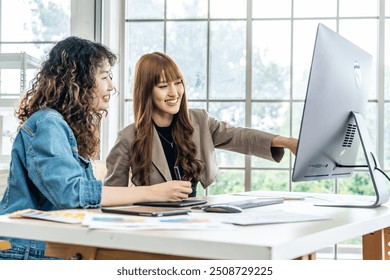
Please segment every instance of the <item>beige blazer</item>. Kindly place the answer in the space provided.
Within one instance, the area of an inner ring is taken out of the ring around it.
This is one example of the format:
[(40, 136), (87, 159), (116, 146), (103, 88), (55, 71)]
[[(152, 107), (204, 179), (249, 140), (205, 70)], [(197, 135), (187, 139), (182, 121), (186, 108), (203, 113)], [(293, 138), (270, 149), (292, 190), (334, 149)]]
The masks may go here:
[[(218, 167), (216, 162), (215, 149), (216, 148), (232, 151), (244, 154), (257, 156), (268, 160), (280, 162), (284, 154), (284, 148), (271, 148), (272, 139), (277, 135), (248, 128), (238, 127), (234, 127), (224, 122), (215, 119), (209, 116), (206, 110), (200, 109), (190, 109), (190, 116), (194, 129), (193, 140), (197, 149), (197, 158), (201, 160), (205, 163), (205, 167), (201, 174), (200, 182), (205, 189), (216, 180), (218, 173)], [(107, 168), (107, 172), (104, 185), (111, 186), (141, 185), (137, 182), (131, 182), (131, 166), (129, 166), (131, 150), (131, 145), (134, 139), (134, 124), (130, 124), (118, 133), (117, 139), (106, 160)], [(151, 185), (172, 180), (170, 172), (163, 148), (156, 130), (154, 130), (154, 134), (152, 156), (152, 163), (150, 181)]]

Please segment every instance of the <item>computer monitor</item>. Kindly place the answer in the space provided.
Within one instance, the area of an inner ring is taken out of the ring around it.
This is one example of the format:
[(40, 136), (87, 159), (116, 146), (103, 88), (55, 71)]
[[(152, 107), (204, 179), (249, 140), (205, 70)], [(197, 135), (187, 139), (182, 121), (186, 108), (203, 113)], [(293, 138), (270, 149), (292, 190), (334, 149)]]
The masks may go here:
[(375, 191), (375, 196), (373, 200), (366, 203), (360, 202), (349, 202), (340, 204), (330, 203), (322, 203), (316, 205), (329, 206), (362, 207), (376, 207), (388, 201), (389, 197), (389, 192), (380, 169), (379, 162), (370, 143), (370, 137), (364, 122), (364, 117), (367, 105), (367, 95), (374, 80), (372, 76), (372, 56), (363, 50), (324, 25), (320, 23), (318, 26), (301, 124), (297, 151), (292, 178), (293, 182), (341, 178), (351, 176), (356, 165), (357, 156), (359, 149), (363, 148), (364, 153), (369, 171)]

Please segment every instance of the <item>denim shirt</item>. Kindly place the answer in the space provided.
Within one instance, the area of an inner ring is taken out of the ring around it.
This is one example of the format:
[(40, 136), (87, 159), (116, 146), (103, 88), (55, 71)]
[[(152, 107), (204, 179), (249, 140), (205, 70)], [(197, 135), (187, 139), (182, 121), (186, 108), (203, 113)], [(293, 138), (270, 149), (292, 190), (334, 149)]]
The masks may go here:
[[(52, 210), (76, 208), (100, 208), (101, 202), (102, 182), (94, 177), (90, 161), (80, 156), (78, 152), (76, 139), (70, 127), (65, 121), (60, 113), (51, 109), (41, 109), (35, 113), (23, 124), (18, 133), (13, 144), (9, 176), (6, 189), (3, 198), (0, 203), (0, 215), (8, 214), (15, 211), (29, 208), (48, 211)], [(7, 238), (11, 242), (12, 246), (29, 247), (33, 249), (44, 249), (45, 242)]]

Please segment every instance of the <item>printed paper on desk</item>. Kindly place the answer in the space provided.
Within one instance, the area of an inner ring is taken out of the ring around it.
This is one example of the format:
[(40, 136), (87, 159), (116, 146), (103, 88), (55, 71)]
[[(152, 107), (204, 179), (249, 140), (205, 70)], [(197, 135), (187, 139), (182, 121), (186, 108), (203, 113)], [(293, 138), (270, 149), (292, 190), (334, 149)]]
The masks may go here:
[(61, 210), (47, 211), (43, 211), (32, 209), (26, 209), (24, 210), (18, 211), (11, 214), (11, 218), (30, 218), (49, 221), (74, 224), (82, 223), (85, 215), (85, 210), (75, 209)]
[(148, 230), (155, 229), (162, 230), (160, 229), (173, 230), (205, 230), (225, 228), (229, 226), (219, 221), (208, 218), (203, 215), (190, 214), (185, 216), (157, 217), (144, 217), (109, 214), (105, 213), (103, 214), (87, 214), (84, 219), (82, 224), (92, 229), (111, 229), (134, 230)]
[(270, 224), (287, 223), (304, 222), (325, 220), (330, 218), (325, 217), (305, 214), (290, 212), (282, 210), (273, 210), (275, 211), (254, 212), (246, 213), (239, 217), (232, 218), (228, 220), (222, 221), (225, 223), (244, 226), (255, 225)]
[(88, 227), (92, 229), (121, 229), (132, 230), (149, 229), (153, 229), (157, 227), (151, 223), (146, 223), (147, 217), (135, 216), (122, 215), (110, 214), (87, 214), (84, 218), (82, 225)]

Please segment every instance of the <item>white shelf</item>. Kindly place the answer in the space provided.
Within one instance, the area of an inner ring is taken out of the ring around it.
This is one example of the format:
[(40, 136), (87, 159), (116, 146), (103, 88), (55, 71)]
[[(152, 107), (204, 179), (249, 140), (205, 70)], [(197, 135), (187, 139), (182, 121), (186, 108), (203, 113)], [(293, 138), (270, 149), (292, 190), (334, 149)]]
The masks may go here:
[[(36, 58), (24, 52), (18, 53), (0, 53), (0, 69), (20, 69), (20, 92), (24, 92), (26, 85), (26, 70), (31, 69), (36, 69), (40, 67), (40, 61)], [(0, 92), (0, 99), (8, 100), (6, 98), (11, 98), (15, 96), (18, 98), (19, 94), (10, 94)]]
[[(26, 71), (30, 69), (38, 69), (40, 66), (40, 60), (24, 52), (18, 53), (0, 53), (0, 69), (15, 69), (20, 71), (20, 80), (19, 78), (20, 87), (19, 93), (2, 92), (0, 87), (0, 95), (1, 107), (9, 107), (13, 108), (19, 99), (21, 94), (25, 91), (26, 85), (27, 84), (26, 77)], [(6, 156), (2, 154), (3, 152), (3, 134), (2, 136), (4, 126), (3, 125), (3, 119), (0, 115), (0, 162), (5, 161)], [(2, 77), (0, 75), (0, 82)]]
[(0, 69), (18, 69), (22, 70), (31, 69), (37, 69), (40, 65), (40, 61), (36, 58), (23, 52), (19, 53), (0, 53)]

